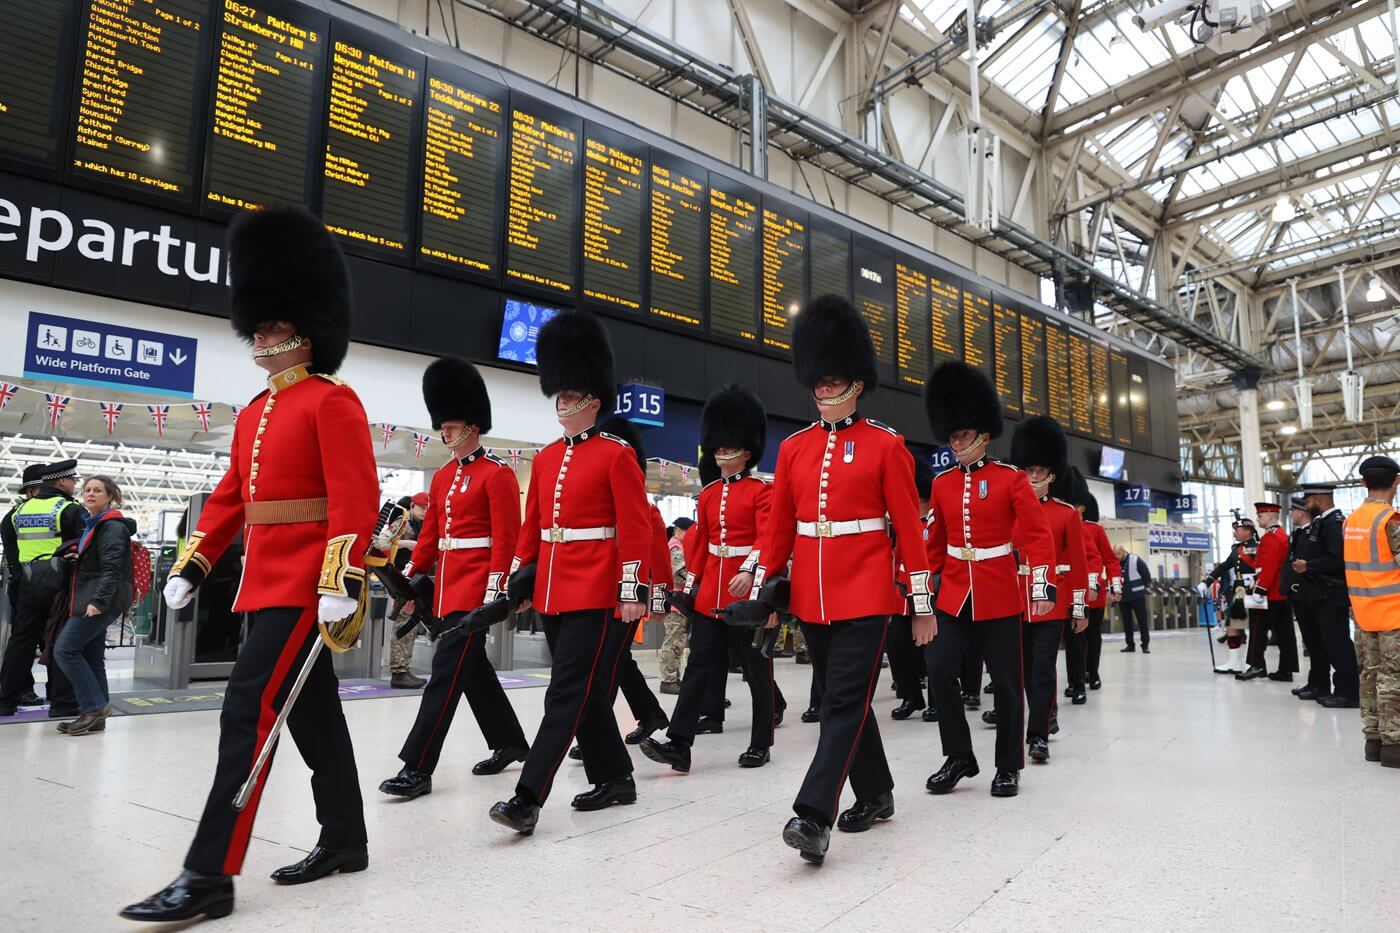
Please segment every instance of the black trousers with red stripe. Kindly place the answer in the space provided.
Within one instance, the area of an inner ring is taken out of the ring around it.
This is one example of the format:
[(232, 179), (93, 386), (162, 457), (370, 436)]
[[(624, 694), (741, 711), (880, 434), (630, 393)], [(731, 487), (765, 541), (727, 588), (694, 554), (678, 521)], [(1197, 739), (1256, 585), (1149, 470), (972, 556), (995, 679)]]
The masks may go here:
[(1062, 636), (1065, 652), (1065, 662), (1068, 684), (1078, 689), (1083, 689), (1086, 685), (1087, 673), (1088, 629), (1078, 633), (1074, 632), (1073, 620), (1066, 620), (1062, 625)]
[(1050, 732), (1050, 720), (1057, 701), (1057, 665), (1062, 627), (1069, 624), (1065, 619), (1022, 623), (1024, 678), (1027, 701), (1026, 738), (1033, 736), (1048, 739)]
[(890, 672), (895, 684), (897, 696), (902, 700), (911, 701), (921, 708), (924, 704), (923, 679), (925, 675), (922, 651), (915, 646), (912, 634), (912, 619), (905, 614), (891, 618), (886, 648), (890, 663)]
[(803, 634), (814, 662), (821, 657), (824, 676), (817, 749), (792, 809), (799, 815), (817, 819), (829, 826), (834, 824), (840, 808), (840, 798), (848, 777), (857, 801), (873, 800), (893, 790), (893, 781), (871, 704), (878, 681), (889, 617), (881, 615), (833, 622), (829, 624), (801, 623)]
[(970, 599), (957, 617), (938, 611), (938, 634), (926, 649), (926, 661), (933, 700), (940, 713), (939, 726), (943, 755), (961, 756), (973, 753), (972, 740), (960, 694), (959, 674), (969, 647), (976, 644), (992, 682), (998, 719), (996, 737), (996, 768), (1004, 770), (1019, 771), (1024, 765), (1024, 730), (1025, 714), (1021, 652), (1020, 616), (973, 622)]
[(515, 793), (543, 804), (548, 797), (556, 774), (577, 735), (581, 747), (585, 749), (584, 768), (589, 781), (596, 784), (628, 778), (634, 770), (612, 709), (613, 691), (622, 654), (627, 648), (630, 626), (615, 619), (613, 608), (567, 612), (556, 615), (541, 615), (552, 654), (551, 678), (544, 697), (544, 712), (534, 742), (523, 764)]
[(1102, 628), (1106, 612), (1106, 607), (1091, 607), (1086, 610), (1088, 619), (1088, 625), (1084, 634), (1086, 641), (1086, 677), (1091, 682), (1099, 680), (1099, 666), (1102, 650)]
[(690, 656), (668, 730), (671, 739), (688, 744), (693, 743), (700, 714), (710, 714), (711, 690), (714, 676), (727, 676), (731, 646), (739, 653), (752, 700), (751, 746), (768, 748), (773, 744), (773, 716), (776, 699), (772, 662), (753, 647), (753, 629), (729, 626), (713, 618), (697, 613), (691, 619), (689, 648)]
[(665, 721), (667, 717), (658, 700), (639, 668), (632, 654), (632, 647), (635, 643), (635, 634), (639, 623), (631, 623), (627, 628), (615, 689), (619, 689), (625, 698), (632, 714), (639, 724), (648, 721)]
[[(485, 634), (478, 633), (468, 636), (459, 631), (440, 638), (434, 652), (431, 678), (423, 693), (415, 722), (398, 756), (409, 767), (430, 773), (434, 772), (460, 700), (465, 696), (489, 749), (526, 748), (527, 741), (514, 710), (485, 652)], [(457, 621), (455, 612), (447, 621)]]
[[(270, 760), (248, 805), (242, 812), (233, 809), (233, 800), (251, 772), (252, 765), (317, 637), (316, 607), (262, 609), (251, 614), (247, 637), (239, 652), (228, 681), (220, 719), (218, 760), (213, 784), (184, 867), (204, 874), (240, 874), (260, 798), (272, 764)], [(350, 848), (365, 845), (367, 837), (353, 748), (341, 705), (330, 652), (322, 649), (287, 720), (286, 728), (312, 774), (311, 785), (321, 831), (316, 844), (329, 848)]]

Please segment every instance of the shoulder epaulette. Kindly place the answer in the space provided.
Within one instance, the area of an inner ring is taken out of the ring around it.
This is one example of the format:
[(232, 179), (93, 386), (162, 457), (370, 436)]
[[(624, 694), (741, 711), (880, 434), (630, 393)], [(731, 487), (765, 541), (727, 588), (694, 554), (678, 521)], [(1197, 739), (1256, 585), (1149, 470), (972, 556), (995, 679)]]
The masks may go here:
[(935, 479), (947, 473), (952, 472), (960, 468), (956, 465), (948, 467), (935, 473), (934, 478)]
[(1057, 497), (1051, 496), (1051, 500), (1061, 505), (1072, 509), (1076, 507), (1073, 505)]
[(251, 398), (245, 407), (245, 408), (255, 403), (260, 399), (270, 394), (270, 388), (264, 388), (264, 389)]
[(703, 492), (710, 487), (722, 482), (722, 479), (716, 479), (704, 484), (701, 488), (701, 492)]
[(348, 386), (348, 383), (344, 380), (332, 374), (318, 373), (320, 372), (312, 374), (327, 381), (334, 385), (343, 386)]
[(999, 466), (1016, 472), (1022, 472), (1020, 467), (992, 458), (986, 458), (987, 465)]
[(897, 437), (900, 436), (899, 432), (892, 427), (877, 420), (872, 418), (865, 418), (866, 422), (875, 427)]
[(504, 460), (490, 453), (486, 453), (484, 459), (485, 459), (502, 467), (510, 468), (508, 463)]
[(599, 437), (607, 439), (624, 446), (630, 446), (626, 440), (622, 438), (604, 431), (600, 431), (598, 434)]

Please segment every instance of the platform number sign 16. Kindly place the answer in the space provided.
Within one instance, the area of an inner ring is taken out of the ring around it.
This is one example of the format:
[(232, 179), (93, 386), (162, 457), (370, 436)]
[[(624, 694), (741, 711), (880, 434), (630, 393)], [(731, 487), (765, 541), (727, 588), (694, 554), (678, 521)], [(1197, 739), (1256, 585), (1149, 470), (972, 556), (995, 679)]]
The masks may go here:
[(664, 427), (664, 390), (659, 387), (637, 384), (628, 384), (620, 387), (614, 413), (635, 423), (657, 427)]

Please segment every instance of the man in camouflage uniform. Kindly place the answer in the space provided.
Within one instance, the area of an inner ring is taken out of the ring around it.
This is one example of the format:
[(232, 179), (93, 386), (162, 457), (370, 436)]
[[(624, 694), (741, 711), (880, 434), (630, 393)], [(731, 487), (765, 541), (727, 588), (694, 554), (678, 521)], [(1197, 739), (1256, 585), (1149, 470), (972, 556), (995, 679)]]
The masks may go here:
[(1345, 519), (1343, 546), (1347, 584), (1356, 627), (1355, 648), (1360, 667), (1359, 702), (1323, 704), (1333, 708), (1360, 707), (1365, 743), (1365, 760), (1380, 762), (1384, 767), (1400, 768), (1400, 515), (1392, 505), (1400, 482), (1400, 463), (1384, 455), (1367, 457), (1358, 467), (1367, 492), (1365, 500)]
[[(675, 695), (680, 693), (680, 671), (687, 644), (687, 622), (681, 614), (673, 610), (664, 617), (664, 637), (659, 653), (661, 684), (661, 693)], [(673, 538), (668, 542), (674, 586), (678, 591), (684, 588), (687, 571), (685, 566), (683, 545), (685, 536), (693, 524), (691, 519), (682, 516), (675, 521)]]

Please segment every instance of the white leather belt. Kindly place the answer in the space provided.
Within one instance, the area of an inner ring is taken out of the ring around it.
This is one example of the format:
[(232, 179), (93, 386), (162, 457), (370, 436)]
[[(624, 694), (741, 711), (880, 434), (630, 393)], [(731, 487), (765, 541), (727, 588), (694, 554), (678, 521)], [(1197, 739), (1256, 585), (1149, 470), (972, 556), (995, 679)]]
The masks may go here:
[(751, 546), (718, 545), (712, 543), (708, 544), (709, 554), (723, 558), (747, 556), (755, 549)]
[(541, 541), (555, 543), (581, 541), (594, 541), (611, 539), (616, 537), (616, 531), (615, 527), (568, 528), (555, 526), (547, 528), (540, 528)]
[(468, 549), (486, 549), (492, 547), (492, 537), (478, 537), (476, 538), (440, 538), (438, 542), (439, 550), (448, 551)]
[(880, 531), (885, 531), (887, 527), (887, 518), (882, 516), (877, 518), (870, 518), (842, 521), (797, 522), (797, 534), (804, 537), (826, 538)]
[(1009, 542), (991, 547), (959, 547), (947, 544), (947, 554), (957, 559), (968, 561), (981, 561), (1012, 554), (1012, 547)]
[(1057, 573), (1069, 573), (1072, 569), (1071, 565), (1065, 564), (1060, 564), (1055, 567)]

